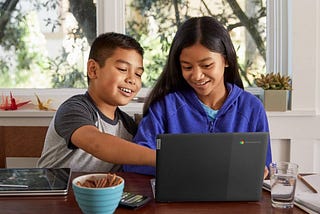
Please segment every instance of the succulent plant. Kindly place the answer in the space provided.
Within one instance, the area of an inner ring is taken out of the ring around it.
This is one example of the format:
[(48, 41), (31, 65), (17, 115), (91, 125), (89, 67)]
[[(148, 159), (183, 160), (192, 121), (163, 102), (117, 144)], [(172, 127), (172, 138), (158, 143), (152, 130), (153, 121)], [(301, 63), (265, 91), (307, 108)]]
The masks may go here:
[(291, 79), (289, 76), (283, 75), (283, 76), (279, 73), (275, 73), (271, 72), (273, 73), (267, 73), (266, 75), (262, 74), (257, 78), (255, 78), (255, 84), (259, 87), (263, 88), (265, 90), (292, 90)]

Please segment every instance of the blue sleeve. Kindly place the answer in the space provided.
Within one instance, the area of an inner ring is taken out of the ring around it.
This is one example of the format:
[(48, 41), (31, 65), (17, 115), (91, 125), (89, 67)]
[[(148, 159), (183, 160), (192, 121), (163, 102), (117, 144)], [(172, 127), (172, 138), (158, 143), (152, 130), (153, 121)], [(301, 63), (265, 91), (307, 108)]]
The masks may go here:
[[(267, 116), (265, 111), (263, 105), (261, 105), (260, 110), (259, 119), (257, 123), (256, 131), (259, 132), (269, 132), (270, 134), (269, 128)], [(271, 144), (270, 135), (269, 133), (267, 149), (266, 160), (266, 165), (269, 169), (269, 165), (272, 161)]]
[[(265, 164), (269, 169), (269, 165), (272, 161), (271, 144), (270, 137), (270, 133), (267, 115), (262, 102), (256, 97), (251, 94), (247, 93), (243, 93), (243, 96), (241, 100), (241, 108), (243, 112), (247, 112), (249, 116), (248, 119), (248, 124), (249, 126), (247, 131), (251, 132), (269, 132), (268, 141), (266, 158), (266, 162)], [(250, 108), (247, 107), (250, 106)]]
[(269, 169), (269, 166), (272, 161), (271, 145), (270, 134), (268, 123), (268, 121), (267, 116), (265, 111), (263, 111), (262, 120), (264, 124), (264, 128), (265, 127), (263, 131), (268, 132), (269, 132), (268, 142), (267, 149), (266, 161), (266, 165)]
[(270, 137), (269, 135), (269, 139), (267, 151), (266, 161), (266, 165), (269, 169), (269, 166), (272, 161), (271, 144), (270, 146), (271, 142), (270, 141)]
[[(144, 116), (139, 124), (137, 133), (133, 140), (137, 144), (145, 146), (155, 150), (156, 148), (156, 138), (158, 134), (163, 133), (164, 133), (164, 119), (162, 113), (163, 111), (160, 105), (154, 105), (149, 108), (148, 114)], [(130, 165), (123, 165), (123, 170), (126, 172), (133, 172), (142, 174), (155, 175), (156, 169), (155, 171), (155, 167), (146, 166)]]
[(155, 167), (147, 166), (130, 165), (123, 165), (123, 170), (126, 172), (132, 172), (142, 174), (149, 175), (153, 175), (155, 176), (156, 169)]

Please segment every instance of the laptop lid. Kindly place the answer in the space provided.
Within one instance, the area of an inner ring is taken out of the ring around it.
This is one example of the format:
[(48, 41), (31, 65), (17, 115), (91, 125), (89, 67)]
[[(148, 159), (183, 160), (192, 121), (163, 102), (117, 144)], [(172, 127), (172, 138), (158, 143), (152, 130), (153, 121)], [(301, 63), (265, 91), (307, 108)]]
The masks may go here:
[(157, 138), (157, 157), (155, 189), (155, 198), (157, 202), (195, 201), (260, 201), (262, 188), (268, 140), (268, 132), (253, 132), (251, 133), (219, 133), (185, 134), (160, 134)]
[(65, 195), (68, 193), (68, 189), (71, 176), (71, 168), (2, 168), (0, 171), (0, 196), (4, 196), (15, 195), (19, 196), (22, 195)]

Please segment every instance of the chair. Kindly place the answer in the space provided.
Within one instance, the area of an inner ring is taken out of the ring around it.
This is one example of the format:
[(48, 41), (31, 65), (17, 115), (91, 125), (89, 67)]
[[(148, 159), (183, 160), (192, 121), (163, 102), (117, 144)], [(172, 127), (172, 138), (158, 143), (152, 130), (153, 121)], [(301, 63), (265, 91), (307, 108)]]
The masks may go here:
[(29, 126), (0, 126), (0, 168), (7, 168), (6, 157), (40, 157), (43, 148), (45, 137), (48, 127), (44, 127), (36, 126), (37, 127)]

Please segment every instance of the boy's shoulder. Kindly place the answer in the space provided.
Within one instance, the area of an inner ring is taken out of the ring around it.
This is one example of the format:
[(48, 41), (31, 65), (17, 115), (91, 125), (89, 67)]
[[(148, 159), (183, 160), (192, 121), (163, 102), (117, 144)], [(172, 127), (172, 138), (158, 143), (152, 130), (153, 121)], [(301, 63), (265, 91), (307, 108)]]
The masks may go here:
[(73, 96), (67, 99), (59, 106), (58, 111), (59, 112), (63, 112), (68, 111), (73, 109), (77, 109), (79, 110), (84, 108), (87, 109), (92, 109), (92, 110), (96, 109), (95, 105), (94, 104), (90, 99), (90, 97), (86, 94), (76, 94), (78, 95), (73, 95)]
[(70, 97), (65, 101), (72, 100), (85, 100), (83, 99), (87, 100), (89, 98), (87, 94), (88, 93), (83, 94), (77, 94)]
[(65, 100), (61, 105), (64, 105), (74, 103), (83, 103), (94, 104), (90, 101), (90, 97), (86, 94), (76, 94), (78, 95), (74, 95)]

